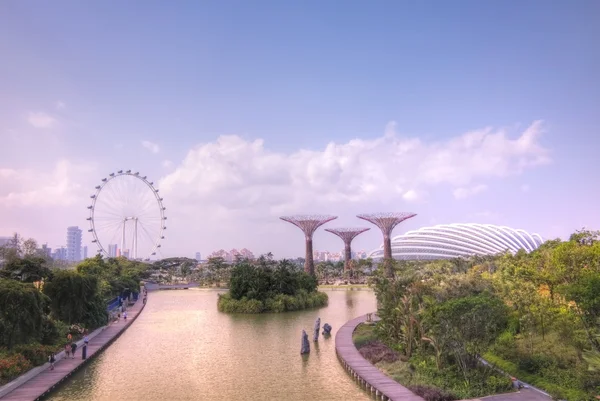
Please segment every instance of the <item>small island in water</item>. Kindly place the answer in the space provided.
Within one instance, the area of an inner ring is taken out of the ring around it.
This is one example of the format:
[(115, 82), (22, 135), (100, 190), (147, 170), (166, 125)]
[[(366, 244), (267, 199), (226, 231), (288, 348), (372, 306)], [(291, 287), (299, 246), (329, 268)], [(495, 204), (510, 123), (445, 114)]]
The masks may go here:
[(316, 278), (300, 270), (300, 268), (288, 260), (275, 261), (268, 255), (259, 257), (256, 261), (245, 259), (237, 260), (231, 270), (231, 276), (229, 282), (229, 292), (218, 296), (218, 311), (229, 313), (244, 313), (283, 312), (326, 306), (328, 302), (327, 294), (317, 291), (318, 283)]

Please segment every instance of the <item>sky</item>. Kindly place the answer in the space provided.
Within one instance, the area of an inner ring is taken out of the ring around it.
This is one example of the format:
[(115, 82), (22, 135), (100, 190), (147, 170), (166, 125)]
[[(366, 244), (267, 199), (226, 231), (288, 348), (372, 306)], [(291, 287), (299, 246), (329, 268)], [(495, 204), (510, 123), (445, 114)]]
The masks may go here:
[[(197, 251), (205, 255), (217, 249), (247, 248), (258, 254), (272, 251), (278, 258), (304, 255), (304, 234), (278, 216), (298, 214), (332, 214), (340, 217), (322, 228), (370, 226), (355, 217), (358, 213), (409, 211), (418, 215), (395, 228), (394, 235), (419, 227), (449, 223), (489, 223), (524, 229), (547, 238), (566, 237), (581, 226), (600, 230), (598, 171), (600, 139), (600, 1), (394, 1), (360, 2), (308, 1), (57, 1), (5, 0), (0, 2), (0, 236), (18, 232), (53, 247), (66, 244), (66, 226), (82, 226), (85, 244), (92, 243), (86, 219), (94, 188), (112, 171), (133, 169), (152, 180), (163, 198), (168, 223), (159, 256), (193, 256)], [(354, 250), (372, 250), (381, 244), (381, 233), (374, 227), (354, 240)], [(315, 235), (314, 249), (340, 251), (342, 240), (320, 229)], [(128, 198), (132, 189), (124, 185), (116, 193)]]

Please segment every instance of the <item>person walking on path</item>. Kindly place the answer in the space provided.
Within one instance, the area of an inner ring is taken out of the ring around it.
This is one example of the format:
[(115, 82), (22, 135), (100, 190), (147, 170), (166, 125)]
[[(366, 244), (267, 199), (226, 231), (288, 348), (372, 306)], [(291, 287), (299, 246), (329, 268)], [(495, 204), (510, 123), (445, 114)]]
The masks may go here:
[(76, 353), (77, 346), (76, 342), (72, 342), (71, 345), (71, 351), (72, 359), (76, 358), (75, 357), (75, 353)]
[(68, 358), (70, 357), (71, 349), (71, 344), (66, 344), (65, 347), (65, 357)]
[(49, 363), (50, 361), (51, 369), (49, 370), (54, 370), (54, 365), (56, 361), (56, 359), (54, 353), (51, 353), (49, 357)]
[(127, 320), (127, 314), (126, 310), (123, 314), (124, 321), (126, 322)]
[(72, 342), (72, 334), (69, 332), (67, 336), (67, 339), (69, 343)]

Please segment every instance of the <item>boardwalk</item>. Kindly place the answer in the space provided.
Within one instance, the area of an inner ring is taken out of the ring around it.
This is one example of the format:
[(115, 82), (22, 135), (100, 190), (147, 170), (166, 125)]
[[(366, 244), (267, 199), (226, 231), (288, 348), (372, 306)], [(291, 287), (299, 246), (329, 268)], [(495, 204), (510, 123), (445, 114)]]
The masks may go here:
[[(2, 401), (9, 400), (27, 401), (28, 400), (36, 400), (49, 392), (73, 373), (87, 361), (82, 361), (81, 346), (82, 342), (78, 342), (78, 346), (75, 359), (60, 359), (55, 365), (55, 370), (49, 370), (49, 363), (45, 364), (47, 368), (37, 375), (22, 384), (6, 395), (0, 398)], [(87, 349), (87, 354), (88, 360), (98, 354), (125, 330), (137, 317), (143, 309), (144, 305), (140, 299), (136, 304), (132, 306), (127, 310), (128, 314), (128, 319), (126, 324), (122, 319), (119, 322), (111, 324), (96, 335), (90, 339)], [(56, 359), (65, 357), (63, 351)]]
[(364, 359), (356, 348), (352, 339), (352, 335), (355, 329), (358, 325), (366, 320), (366, 314), (348, 322), (341, 327), (336, 334), (335, 345), (337, 354), (343, 365), (350, 374), (364, 387), (378, 398), (384, 400), (423, 401), (423, 399), (409, 391), (408, 389), (387, 376), (368, 361)]

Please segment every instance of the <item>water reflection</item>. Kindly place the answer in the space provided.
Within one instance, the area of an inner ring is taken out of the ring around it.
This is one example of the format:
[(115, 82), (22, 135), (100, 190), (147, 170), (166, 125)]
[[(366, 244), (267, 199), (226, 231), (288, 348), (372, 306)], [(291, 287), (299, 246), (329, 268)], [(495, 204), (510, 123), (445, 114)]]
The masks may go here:
[[(375, 309), (375, 297), (371, 291), (328, 291), (329, 307), (314, 310), (281, 314), (245, 315), (227, 315), (216, 311), (217, 292), (204, 290), (158, 292), (151, 294), (146, 308), (136, 322), (99, 357), (71, 379), (49, 399), (54, 400), (193, 400), (201, 399), (248, 400), (329, 400), (346, 399), (357, 400), (370, 398), (350, 378), (340, 365), (335, 354), (334, 343), (335, 332), (347, 320)], [(312, 341), (313, 326), (317, 317), (333, 326), (331, 338), (321, 336), (318, 343)], [(304, 356), (300, 355), (302, 328), (308, 331), (312, 354)]]

